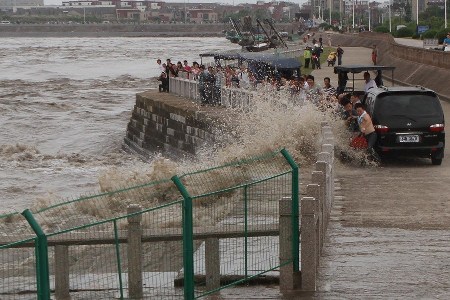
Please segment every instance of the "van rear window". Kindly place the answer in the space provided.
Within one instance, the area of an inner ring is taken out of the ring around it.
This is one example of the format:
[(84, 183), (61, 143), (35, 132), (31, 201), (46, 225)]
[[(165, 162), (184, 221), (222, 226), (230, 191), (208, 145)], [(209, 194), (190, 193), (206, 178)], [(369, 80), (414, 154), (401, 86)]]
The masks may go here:
[(381, 97), (379, 99), (376, 103), (376, 109), (378, 113), (384, 116), (390, 116), (402, 114), (413, 116), (442, 116), (442, 109), (440, 105), (439, 100), (434, 95), (426, 94), (389, 94)]

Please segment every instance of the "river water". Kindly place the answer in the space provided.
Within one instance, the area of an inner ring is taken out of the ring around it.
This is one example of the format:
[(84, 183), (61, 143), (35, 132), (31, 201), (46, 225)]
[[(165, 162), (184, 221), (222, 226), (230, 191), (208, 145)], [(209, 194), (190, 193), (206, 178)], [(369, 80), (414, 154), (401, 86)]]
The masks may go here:
[(223, 38), (3, 38), (0, 51), (0, 105), (2, 133), (0, 137), (0, 198), (1, 204), (0, 213), (21, 212), (24, 208), (42, 207), (51, 203), (74, 199), (81, 196), (158, 179), (157, 173), (166, 178), (184, 171), (220, 164), (247, 156), (259, 155), (264, 152), (286, 147), (300, 164), (312, 160), (317, 152), (317, 135), (320, 129), (320, 123), (328, 117), (312, 104), (300, 105), (293, 101), (288, 88), (276, 92), (270, 84), (258, 87), (257, 105), (249, 111), (232, 115), (233, 132), (224, 134), (221, 145), (213, 145), (200, 153), (194, 161), (171, 161), (158, 154), (146, 160), (123, 151), (122, 146), (135, 101), (135, 94), (156, 87), (159, 73), (156, 60), (170, 58), (175, 62), (186, 59), (190, 62), (200, 59), (199, 53), (236, 49), (236, 45)]
[(170, 58), (175, 62), (186, 59), (190, 62), (200, 59), (198, 53), (229, 49), (236, 47), (223, 38), (2, 38), (0, 49), (0, 122), (2, 130), (0, 137), (0, 199), (1, 203), (0, 214), (5, 212), (20, 211), (43, 199), (56, 199), (75, 198), (86, 192), (99, 190), (99, 178), (101, 174), (119, 168), (147, 168), (147, 163), (120, 150), (135, 100), (135, 94), (156, 86), (155, 76), (159, 75), (156, 60)]

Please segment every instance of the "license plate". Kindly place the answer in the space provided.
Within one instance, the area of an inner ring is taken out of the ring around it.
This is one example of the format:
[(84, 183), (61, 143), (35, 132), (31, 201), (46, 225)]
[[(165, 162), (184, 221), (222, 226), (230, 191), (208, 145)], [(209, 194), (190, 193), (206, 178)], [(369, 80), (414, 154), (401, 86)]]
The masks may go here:
[(418, 143), (419, 141), (419, 135), (399, 135), (398, 137), (398, 141), (401, 143)]

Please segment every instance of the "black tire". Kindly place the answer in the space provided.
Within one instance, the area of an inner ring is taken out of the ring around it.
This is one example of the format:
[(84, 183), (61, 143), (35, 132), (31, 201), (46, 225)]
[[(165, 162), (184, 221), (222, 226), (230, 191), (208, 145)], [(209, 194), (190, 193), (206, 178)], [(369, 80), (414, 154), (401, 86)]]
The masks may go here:
[(432, 165), (441, 165), (442, 162), (442, 158), (437, 158), (431, 157)]

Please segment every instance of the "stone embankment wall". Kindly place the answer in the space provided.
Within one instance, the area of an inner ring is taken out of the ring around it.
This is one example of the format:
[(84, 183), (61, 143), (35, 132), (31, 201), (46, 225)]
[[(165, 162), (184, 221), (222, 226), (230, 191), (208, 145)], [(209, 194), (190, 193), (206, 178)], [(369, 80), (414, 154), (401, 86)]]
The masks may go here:
[[(366, 47), (370, 48), (376, 43), (379, 55), (378, 64), (389, 66), (395, 66), (394, 79), (399, 83), (403, 85), (420, 85), (433, 90), (438, 93), (442, 100), (450, 101), (450, 86), (449, 82), (450, 74), (450, 53), (441, 51), (410, 47), (398, 44), (394, 40), (391, 35), (376, 33), (366, 32), (355, 35), (347, 34), (333, 35), (332, 42), (334, 46), (340, 45), (346, 47)], [(344, 63), (345, 61), (345, 53), (344, 55)]]
[(167, 93), (160, 93), (157, 91), (148, 91), (136, 94), (136, 101), (129, 124), (128, 123), (124, 147), (127, 149), (144, 156), (148, 156), (152, 155), (154, 151), (161, 151), (168, 155), (177, 156), (184, 156), (188, 154), (195, 154), (205, 142), (214, 142), (214, 136), (213, 132), (221, 127), (224, 119), (223, 108), (215, 107), (202, 107), (186, 99)]

